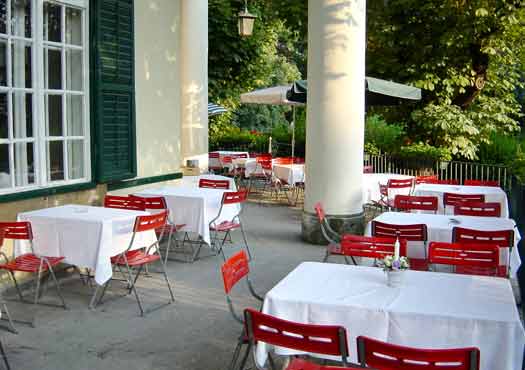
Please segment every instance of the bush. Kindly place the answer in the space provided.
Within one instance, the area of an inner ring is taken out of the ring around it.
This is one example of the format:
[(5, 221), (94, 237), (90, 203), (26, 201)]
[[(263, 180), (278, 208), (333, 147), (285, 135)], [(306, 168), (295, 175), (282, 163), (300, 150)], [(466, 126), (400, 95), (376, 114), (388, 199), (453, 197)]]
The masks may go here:
[(401, 147), (398, 155), (402, 158), (407, 159), (416, 159), (438, 161), (450, 161), (452, 158), (450, 151), (446, 148), (441, 148), (435, 147), (425, 143), (417, 143)]
[(387, 153), (392, 154), (397, 152), (403, 143), (405, 134), (404, 125), (392, 123), (392, 124), (387, 123), (382, 116), (375, 114), (367, 117), (365, 125), (365, 143), (370, 143), (380, 150)]
[(479, 146), (478, 156), (480, 163), (503, 164), (509, 164), (513, 162), (520, 147), (520, 137), (505, 135), (494, 133), (490, 137), (488, 143), (484, 143)]

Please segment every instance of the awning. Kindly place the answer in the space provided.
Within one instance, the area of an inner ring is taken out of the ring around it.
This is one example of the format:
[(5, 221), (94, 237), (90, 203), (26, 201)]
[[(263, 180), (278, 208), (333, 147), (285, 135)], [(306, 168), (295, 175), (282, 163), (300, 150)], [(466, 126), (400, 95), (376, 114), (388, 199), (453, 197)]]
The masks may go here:
[[(421, 100), (421, 89), (407, 85), (371, 77), (366, 77), (365, 81), (366, 101), (366, 106), (380, 106), (397, 105), (407, 101), (417, 101)], [(287, 99), (291, 101), (302, 103), (306, 103), (307, 97), (308, 84), (306, 80), (301, 80), (294, 83), (287, 93)]]
[(276, 105), (305, 105), (303, 103), (287, 100), (287, 92), (293, 87), (290, 85), (286, 85), (284, 86), (278, 86), (256, 90), (248, 93), (241, 94), (240, 98), (242, 103), (251, 104)]
[(219, 105), (212, 103), (208, 103), (208, 116), (212, 116), (222, 114), (227, 112), (227, 109)]

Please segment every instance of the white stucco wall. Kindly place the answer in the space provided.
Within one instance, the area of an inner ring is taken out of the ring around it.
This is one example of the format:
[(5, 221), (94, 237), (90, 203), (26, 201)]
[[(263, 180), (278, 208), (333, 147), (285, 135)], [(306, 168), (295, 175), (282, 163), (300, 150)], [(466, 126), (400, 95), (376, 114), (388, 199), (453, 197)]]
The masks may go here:
[(137, 0), (135, 4), (135, 77), (136, 99), (137, 153), (137, 177), (147, 177), (173, 173), (179, 170), (181, 162), (181, 103), (180, 70), (181, 57), (180, 48), (180, 0)]

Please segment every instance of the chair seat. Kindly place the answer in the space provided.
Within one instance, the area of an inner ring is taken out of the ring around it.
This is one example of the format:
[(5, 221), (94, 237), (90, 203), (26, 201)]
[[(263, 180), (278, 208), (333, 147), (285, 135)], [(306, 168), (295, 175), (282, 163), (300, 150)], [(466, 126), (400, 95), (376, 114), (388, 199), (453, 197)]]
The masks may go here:
[(330, 366), (322, 365), (310, 362), (300, 358), (293, 358), (285, 370), (332, 370), (355, 369), (363, 369), (362, 367), (350, 366), (345, 367), (339, 366)]
[(422, 271), (429, 271), (429, 265), (428, 260), (427, 260), (423, 258), (419, 259), (417, 258), (413, 258), (409, 257), (409, 261), (410, 267), (411, 270)]
[[(156, 261), (160, 259), (160, 256), (157, 254), (148, 254), (143, 250), (139, 249), (139, 250), (128, 251), (126, 254), (126, 258), (129, 266), (138, 266), (148, 264)], [(124, 266), (126, 265), (126, 261), (122, 255), (118, 255), (111, 258), (111, 263), (117, 265)]]
[[(41, 258), (33, 254), (29, 253), (20, 256), (11, 261), (6, 264), (1, 264), (0, 269), (5, 269), (11, 271), (31, 272), (34, 273), (38, 272), (41, 262)], [(53, 267), (57, 265), (63, 261), (64, 257), (45, 257)], [(42, 265), (42, 271), (47, 271), (49, 267), (47, 263), (43, 262)]]
[(212, 225), (210, 228), (211, 230), (221, 232), (230, 231), (241, 227), (240, 223), (233, 222), (231, 221), (225, 221), (217, 225)]

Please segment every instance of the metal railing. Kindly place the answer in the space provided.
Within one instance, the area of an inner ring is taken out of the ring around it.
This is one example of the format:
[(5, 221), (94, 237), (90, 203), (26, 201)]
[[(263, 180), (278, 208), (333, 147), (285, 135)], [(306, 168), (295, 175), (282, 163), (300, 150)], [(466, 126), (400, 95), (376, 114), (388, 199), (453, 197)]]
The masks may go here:
[(365, 154), (364, 166), (372, 166), (374, 172), (379, 173), (391, 173), (416, 176), (438, 175), (439, 179), (449, 180), (450, 179), (456, 179), (462, 184), (466, 179), (483, 180), (496, 180), (505, 191), (509, 192), (512, 187), (512, 175), (507, 167), (499, 165), (483, 164), (471, 162), (453, 161), (439, 161), (424, 159), (405, 159), (387, 155), (389, 154), (373, 155)]

